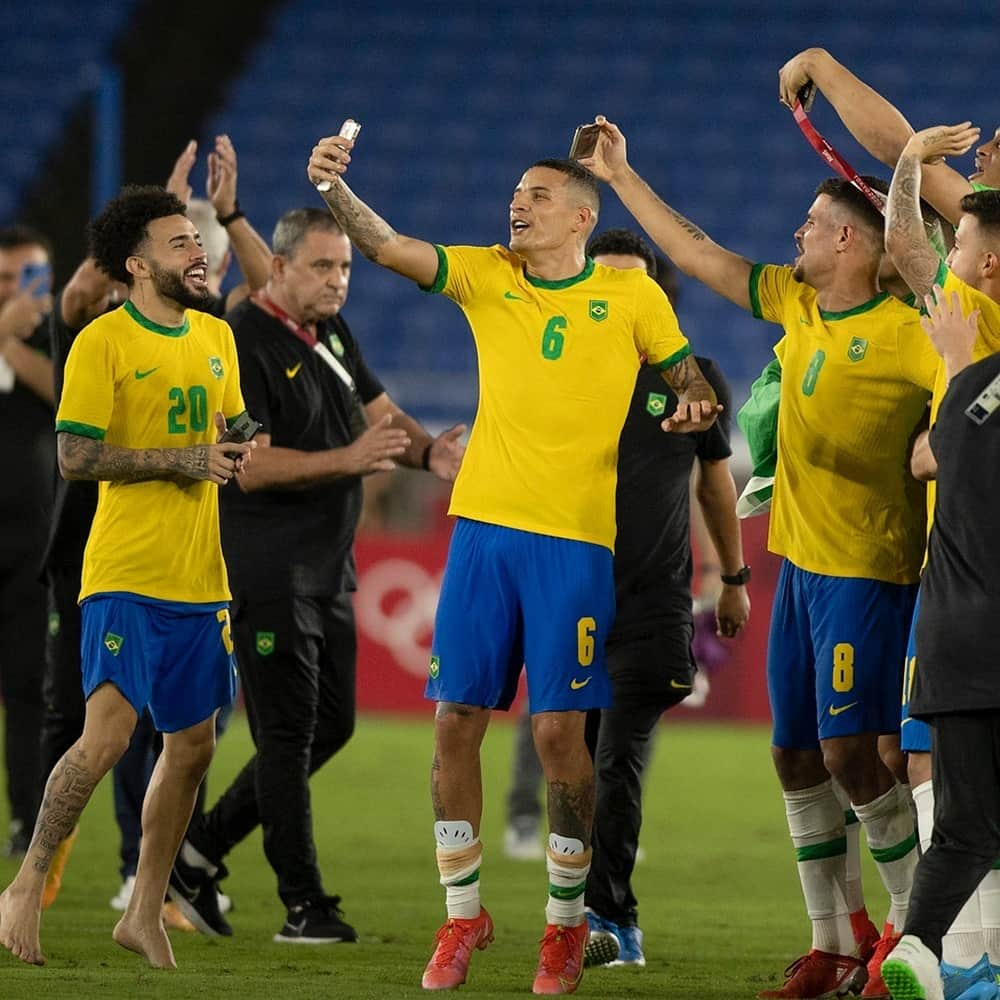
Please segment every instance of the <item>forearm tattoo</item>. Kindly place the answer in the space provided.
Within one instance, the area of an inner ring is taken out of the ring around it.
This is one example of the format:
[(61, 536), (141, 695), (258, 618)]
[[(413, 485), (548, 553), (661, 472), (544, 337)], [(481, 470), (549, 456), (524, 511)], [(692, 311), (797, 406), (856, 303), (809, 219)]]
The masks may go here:
[(899, 159), (891, 183), (886, 210), (886, 242), (893, 260), (900, 274), (915, 294), (919, 297), (931, 293), (941, 260), (927, 238), (919, 206), (921, 166), (918, 156), (906, 155)]
[(58, 436), (59, 466), (69, 478), (130, 483), (169, 478), (179, 474), (190, 479), (206, 479), (209, 475), (209, 445), (201, 445), (185, 448), (161, 449), (130, 449), (107, 444), (101, 441), (61, 431)]
[(91, 796), (98, 779), (91, 772), (87, 765), (86, 754), (80, 749), (71, 748), (57, 764), (47, 782), (30, 849), (34, 871), (47, 872), (56, 849), (72, 830)]
[(577, 783), (554, 781), (548, 783), (548, 809), (550, 829), (562, 836), (579, 839), (584, 845), (589, 845), (594, 809), (594, 782), (592, 777)]
[(693, 239), (697, 241), (703, 241), (707, 239), (706, 234), (696, 225), (669, 206), (663, 205), (667, 210), (675, 222)]
[(664, 379), (677, 395), (680, 401), (691, 402), (706, 400), (716, 403), (716, 395), (710, 383), (706, 380), (697, 363), (690, 354), (672, 366), (662, 371), (662, 375)]
[(397, 234), (388, 224), (360, 199), (354, 194), (343, 180), (335, 181), (329, 191), (321, 193), (331, 212), (355, 247), (368, 259), (377, 261), (380, 249), (387, 243), (396, 238)]

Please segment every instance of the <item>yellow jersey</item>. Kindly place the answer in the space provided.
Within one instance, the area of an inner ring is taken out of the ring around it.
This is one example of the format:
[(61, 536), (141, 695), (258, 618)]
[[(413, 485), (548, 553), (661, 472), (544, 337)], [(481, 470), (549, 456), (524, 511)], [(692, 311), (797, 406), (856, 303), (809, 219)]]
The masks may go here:
[[(244, 410), (233, 332), (225, 322), (201, 312), (187, 310), (182, 327), (170, 328), (151, 322), (128, 301), (123, 306), (96, 319), (79, 333), (66, 360), (64, 387), (56, 420), (56, 429), (130, 449), (180, 448), (217, 441), (214, 413), (221, 412), (229, 421)], [(100, 482), (98, 506), (85, 551), (80, 600), (97, 593), (126, 592), (166, 601), (209, 603), (230, 599), (220, 540), (217, 485), (180, 477), (139, 482)]]
[(479, 402), (473, 429), (453, 492), (449, 514), (546, 535), (594, 543), (613, 549), (615, 534), (615, 497), (618, 442), (643, 355), (661, 370), (672, 366), (691, 352), (664, 292), (643, 271), (608, 268), (589, 260), (579, 275), (562, 281), (545, 281), (527, 275), (522, 258), (498, 245), (491, 247), (438, 247), (439, 267), (431, 292), (442, 292), (461, 307), (471, 327), (478, 355)]
[(874, 579), (906, 585), (917, 581), (924, 549), (925, 506), (923, 489), (909, 474), (910, 442), (915, 429), (924, 414), (936, 373), (937, 359), (914, 310), (885, 293), (849, 311), (829, 312), (818, 307), (816, 289), (793, 278), (792, 268), (758, 264), (751, 271), (749, 292), (754, 316), (783, 326), (784, 335), (774, 349), (782, 367), (782, 393), (778, 425), (778, 456), (770, 521), (769, 548), (803, 570), (833, 576)]

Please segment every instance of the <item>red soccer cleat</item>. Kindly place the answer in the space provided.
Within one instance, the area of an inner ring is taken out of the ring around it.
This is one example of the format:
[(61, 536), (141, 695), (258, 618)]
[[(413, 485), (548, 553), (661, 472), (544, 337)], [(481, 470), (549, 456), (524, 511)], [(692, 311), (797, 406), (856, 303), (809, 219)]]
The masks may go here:
[(554, 995), (574, 992), (582, 979), (584, 962), (584, 954), (589, 932), (588, 925), (585, 921), (576, 927), (548, 924), (541, 942), (540, 955), (532, 990), (534, 994)]
[(901, 935), (893, 933), (893, 927), (887, 923), (882, 937), (878, 941), (874, 952), (867, 965), (868, 981), (860, 996), (866, 1000), (890, 1000), (891, 994), (885, 983), (881, 974), (881, 967), (883, 962), (889, 955), (900, 941)]
[(833, 954), (813, 949), (809, 953), (798, 959), (785, 970), (785, 983), (781, 988), (759, 992), (757, 1000), (832, 1000), (858, 991), (865, 982), (866, 973), (864, 964), (854, 957)]
[(863, 964), (867, 965), (873, 955), (881, 937), (877, 928), (869, 916), (867, 911), (864, 907), (850, 914), (850, 919), (857, 950), (857, 956)]
[(493, 939), (494, 925), (488, 912), (482, 907), (479, 916), (473, 919), (449, 918), (436, 934), (437, 946), (423, 973), (422, 987), (427, 990), (453, 989), (465, 983), (472, 950), (486, 948)]

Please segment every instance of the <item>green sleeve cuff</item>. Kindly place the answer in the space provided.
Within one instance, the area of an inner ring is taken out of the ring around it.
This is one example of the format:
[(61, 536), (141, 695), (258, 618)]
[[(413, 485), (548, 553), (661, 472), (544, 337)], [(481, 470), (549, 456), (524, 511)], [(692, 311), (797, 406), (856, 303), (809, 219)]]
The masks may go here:
[(434, 280), (432, 284), (428, 286), (419, 286), (421, 290), (429, 294), (437, 294), (442, 292), (447, 282), (448, 274), (448, 261), (446, 252), (442, 246), (435, 244), (435, 248), (438, 259), (438, 269)]
[(56, 433), (64, 432), (97, 440), (103, 441), (107, 430), (87, 424), (64, 420), (56, 422)]
[(939, 262), (937, 273), (935, 277), (934, 284), (937, 284), (943, 287), (948, 276), (949, 270), (944, 260)]
[(654, 366), (658, 371), (663, 371), (673, 366), (686, 357), (691, 354), (691, 349), (690, 344), (684, 344), (686, 345), (670, 356)]
[(763, 319), (760, 303), (758, 287), (759, 279), (765, 265), (757, 263), (753, 265), (750, 274), (748, 288), (752, 314), (756, 319)]

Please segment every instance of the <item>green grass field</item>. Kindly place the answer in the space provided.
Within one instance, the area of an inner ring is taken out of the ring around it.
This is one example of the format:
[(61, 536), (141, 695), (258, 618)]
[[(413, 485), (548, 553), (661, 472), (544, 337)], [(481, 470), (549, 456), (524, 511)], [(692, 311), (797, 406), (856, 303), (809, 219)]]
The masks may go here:
[[(444, 912), (434, 859), (428, 787), (431, 719), (414, 721), (363, 717), (352, 743), (312, 781), (316, 839), (328, 892), (341, 894), (347, 919), (360, 930), (360, 944), (313, 947), (271, 943), (285, 916), (257, 833), (227, 859), (232, 875), (223, 886), (235, 900), (233, 938), (210, 940), (198, 935), (171, 932), (179, 970), (158, 973), (110, 941), (116, 915), (107, 904), (118, 888), (118, 835), (112, 814), (110, 782), (103, 782), (87, 810), (58, 902), (42, 918), (42, 941), (49, 963), (43, 968), (25, 967), (4, 953), (0, 956), (0, 1000), (95, 1000), (99, 998), (322, 1000), (425, 996), (418, 983)], [(667, 724), (663, 726), (648, 781), (643, 843), (647, 856), (634, 879), (646, 938), (647, 968), (589, 970), (578, 992), (582, 997), (668, 997), (684, 1000), (734, 1000), (750, 996), (780, 976), (785, 965), (809, 946), (809, 937), (777, 784), (771, 769), (766, 729)], [(508, 862), (500, 851), (513, 728), (498, 721), (488, 735), (483, 757), (488, 803), (483, 825), (483, 899), (495, 918), (497, 938), (488, 951), (475, 953), (464, 994), (484, 999), (530, 994), (547, 886), (543, 863)], [(252, 748), (242, 715), (237, 717), (222, 741), (210, 777), (209, 802), (246, 760)], [(866, 870), (870, 909), (877, 922), (885, 915), (885, 896), (870, 865)], [(0, 860), (0, 876), (6, 884), (15, 872), (14, 863)]]

